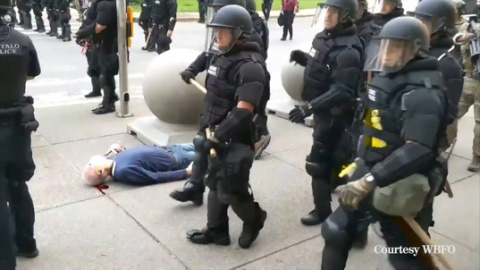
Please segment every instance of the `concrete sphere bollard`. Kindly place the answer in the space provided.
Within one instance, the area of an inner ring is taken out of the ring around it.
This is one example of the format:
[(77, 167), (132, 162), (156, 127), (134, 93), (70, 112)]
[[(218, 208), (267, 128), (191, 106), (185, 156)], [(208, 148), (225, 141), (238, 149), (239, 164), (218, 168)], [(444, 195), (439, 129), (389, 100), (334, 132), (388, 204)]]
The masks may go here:
[[(181, 77), (179, 73), (183, 71), (196, 59), (200, 52), (189, 49), (172, 49), (155, 57), (150, 63), (147, 68), (143, 82), (143, 93), (146, 104), (152, 113), (160, 120), (167, 123), (174, 124), (192, 125), (197, 123), (204, 107), (204, 94), (192, 84), (186, 84)], [(203, 72), (196, 76), (196, 81), (204, 86), (206, 74)]]
[[(305, 68), (300, 65), (293, 62), (290, 63), (288, 58), (287, 62), (282, 65), (281, 72), (281, 76), (282, 84), (286, 92), (293, 100), (298, 101), (302, 101), (302, 96), (304, 85), (304, 72)], [(298, 49), (308, 53), (311, 47), (311, 43), (301, 45)]]

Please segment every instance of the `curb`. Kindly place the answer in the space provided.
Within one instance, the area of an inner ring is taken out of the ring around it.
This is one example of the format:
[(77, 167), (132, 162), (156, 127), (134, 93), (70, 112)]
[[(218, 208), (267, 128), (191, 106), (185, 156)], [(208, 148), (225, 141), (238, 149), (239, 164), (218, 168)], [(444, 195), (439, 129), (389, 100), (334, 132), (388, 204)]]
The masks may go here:
[[(177, 22), (193, 22), (198, 21), (199, 17), (179, 17), (178, 19), (177, 17)], [(296, 14), (295, 18), (296, 17), (312, 17), (315, 15), (313, 14)], [(272, 19), (277, 19), (278, 17), (278, 15), (271, 15), (269, 19), (270, 22), (271, 20)], [(138, 17), (134, 17), (133, 20), (134, 22), (138, 22)]]

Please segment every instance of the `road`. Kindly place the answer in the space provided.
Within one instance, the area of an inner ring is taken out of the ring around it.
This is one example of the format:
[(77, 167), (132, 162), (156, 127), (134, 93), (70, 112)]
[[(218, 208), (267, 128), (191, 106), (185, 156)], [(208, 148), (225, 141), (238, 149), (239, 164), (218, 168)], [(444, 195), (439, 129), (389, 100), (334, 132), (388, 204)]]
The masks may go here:
[[(17, 29), (31, 38), (37, 50), (42, 70), (41, 75), (27, 83), (27, 94), (34, 97), (37, 106), (48, 106), (60, 103), (96, 102), (100, 99), (86, 99), (82, 96), (91, 90), (90, 79), (86, 74), (87, 66), (86, 58), (81, 52), (82, 48), (74, 42), (63, 42), (53, 37), (49, 37), (44, 33), (38, 33), (17, 27)], [(267, 62), (269, 70), (272, 75), (272, 99), (287, 97), (281, 83), (280, 74), (282, 64), (287, 63), (291, 49), (308, 49), (313, 35), (310, 28), (311, 18), (298, 18), (294, 24), (294, 39), (290, 41), (279, 41), (283, 30), (276, 24), (276, 20), (270, 20), (270, 41), (269, 58)], [(144, 44), (142, 28), (135, 24), (133, 43), (130, 52), (130, 63), (128, 67), (129, 81), (129, 90), (132, 97), (142, 97), (142, 80), (146, 69), (149, 63), (157, 54), (152, 52), (150, 53), (140, 50)], [(173, 37), (172, 48), (189, 48), (202, 52), (204, 44), (205, 25), (194, 22), (178, 22)], [(72, 33), (76, 32), (80, 26), (79, 22), (72, 20)]]

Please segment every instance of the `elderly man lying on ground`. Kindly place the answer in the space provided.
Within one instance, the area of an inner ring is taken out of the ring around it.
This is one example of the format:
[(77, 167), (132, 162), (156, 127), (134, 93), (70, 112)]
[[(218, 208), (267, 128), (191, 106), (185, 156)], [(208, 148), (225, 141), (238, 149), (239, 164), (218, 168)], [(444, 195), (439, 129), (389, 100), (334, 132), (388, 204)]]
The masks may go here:
[(126, 149), (115, 143), (104, 156), (99, 155), (91, 157), (83, 172), (83, 179), (89, 184), (93, 186), (97, 186), (109, 181), (135, 185), (149, 185), (187, 179), (191, 174), (192, 168), (191, 164), (194, 158), (195, 153), (193, 144), (178, 144), (161, 147), (155, 146), (140, 146)]

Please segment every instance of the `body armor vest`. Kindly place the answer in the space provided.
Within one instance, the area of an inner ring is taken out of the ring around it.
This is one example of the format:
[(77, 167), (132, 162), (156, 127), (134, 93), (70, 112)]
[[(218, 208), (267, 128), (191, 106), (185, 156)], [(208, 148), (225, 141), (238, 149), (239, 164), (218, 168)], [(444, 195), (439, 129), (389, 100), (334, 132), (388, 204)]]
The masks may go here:
[(10, 107), (13, 104), (18, 102), (22, 99), (25, 92), (25, 87), (29, 65), (30, 56), (29, 55), (29, 42), (27, 37), (14, 30), (4, 26), (0, 28), (0, 92), (0, 108)]
[(405, 144), (402, 134), (402, 115), (405, 110), (403, 102), (405, 95), (415, 89), (422, 88), (438, 89), (443, 92), (443, 78), (438, 70), (419, 70), (401, 74), (399, 74), (392, 78), (381, 74), (376, 74), (373, 78), (367, 93), (366, 104), (366, 108), (364, 114), (364, 135), (360, 142), (366, 147), (360, 147), (361, 150), (359, 154), (366, 162), (371, 163), (379, 162), (384, 159), (394, 151)]
[(145, 20), (149, 19), (151, 14), (152, 7), (151, 2), (150, 0), (144, 0), (141, 6), (141, 8), (140, 19)]
[(309, 60), (304, 72), (304, 90), (302, 94), (302, 99), (309, 102), (315, 98), (323, 94), (328, 91), (330, 87), (334, 82), (332, 76), (333, 71), (336, 69), (336, 58), (341, 51), (346, 48), (354, 48), (363, 56), (363, 50), (362, 43), (357, 35), (349, 35), (339, 36), (332, 38), (320, 38), (316, 36), (312, 43), (312, 47), (309, 52)]
[(168, 24), (170, 17), (169, 12), (169, 8), (166, 0), (153, 0), (152, 5), (152, 16), (154, 23), (159, 24)]
[(229, 112), (235, 107), (237, 102), (235, 94), (238, 86), (235, 80), (237, 69), (241, 64), (250, 61), (258, 62), (262, 59), (260, 53), (249, 51), (241, 51), (235, 54), (227, 56), (223, 55), (214, 57), (207, 70), (206, 86), (207, 92), (205, 99), (205, 110), (201, 122), (201, 128), (218, 125), (223, 121)]

